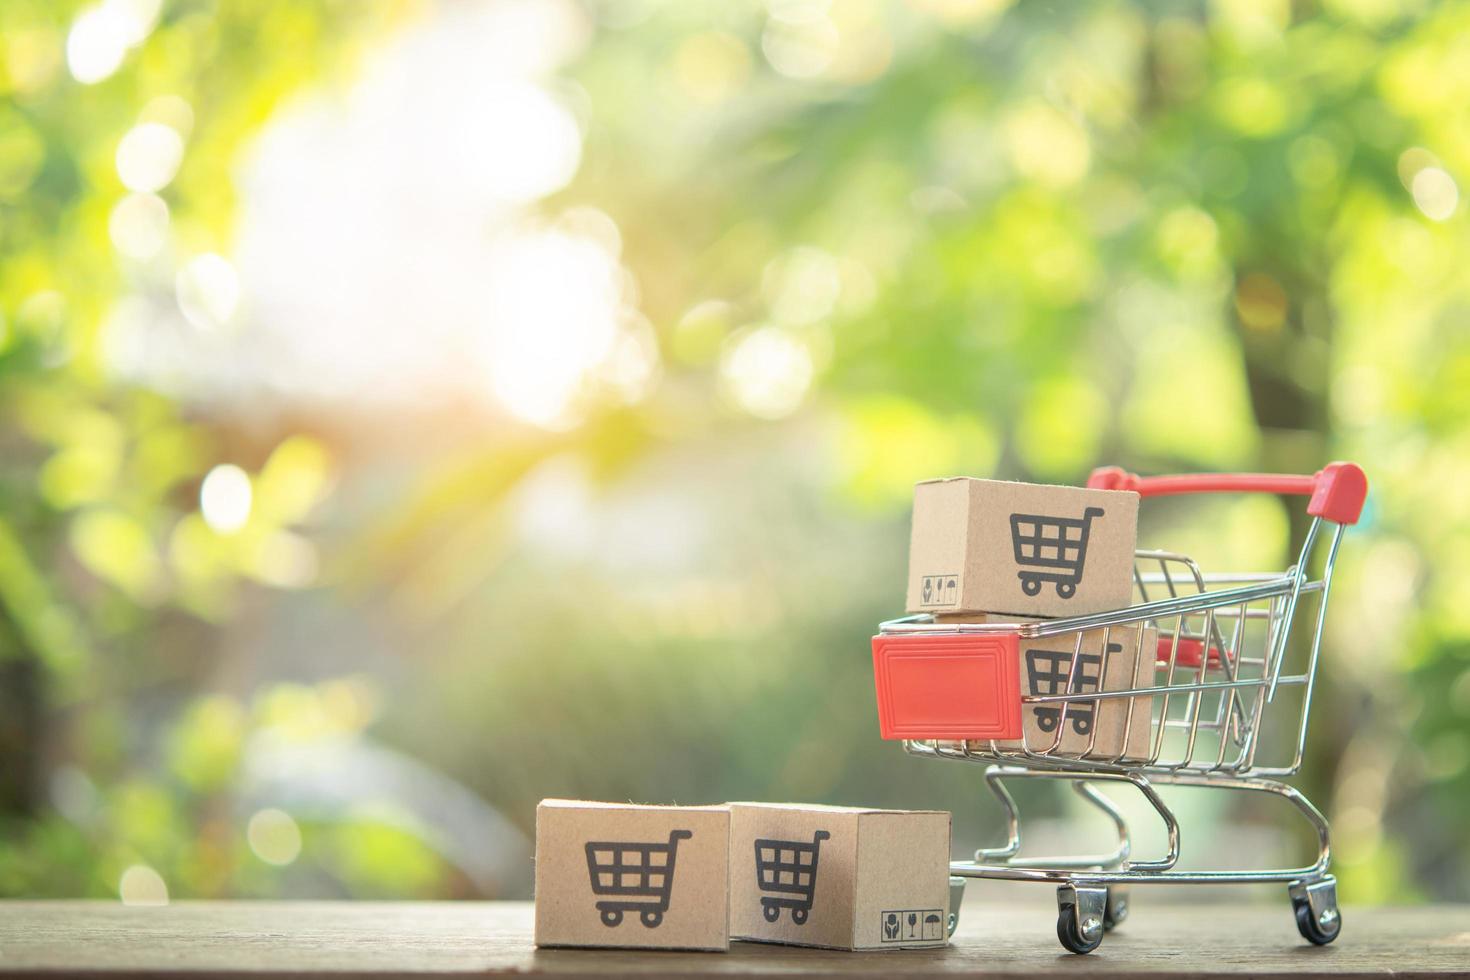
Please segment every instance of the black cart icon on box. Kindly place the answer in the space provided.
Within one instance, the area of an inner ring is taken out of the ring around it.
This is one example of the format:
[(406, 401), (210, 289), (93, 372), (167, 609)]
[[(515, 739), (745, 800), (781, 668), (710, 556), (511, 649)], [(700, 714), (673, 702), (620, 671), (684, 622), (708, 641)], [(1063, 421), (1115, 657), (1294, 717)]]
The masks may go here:
[[(1099, 687), (1099, 670), (1101, 659), (1097, 654), (1081, 654), (1075, 677), (1071, 672), (1072, 653), (1031, 648), (1025, 655), (1030, 692), (1034, 695), (1047, 696), (1097, 691)], [(1056, 730), (1061, 714), (1061, 704), (1067, 705), (1067, 717), (1074, 732), (1080, 736), (1088, 735), (1092, 727), (1096, 703), (1095, 699), (1037, 704), (1033, 710), (1039, 729), (1046, 734)], [(1121, 645), (1109, 644), (1109, 652), (1121, 651)]]
[(666, 843), (587, 842), (585, 849), (592, 890), (595, 895), (616, 896), (610, 900), (598, 901), (596, 905), (605, 926), (615, 927), (621, 924), (625, 912), (637, 911), (644, 927), (655, 928), (660, 925), (670, 902), (678, 841), (693, 838), (690, 830), (672, 830)]
[(1086, 555), (1091, 521), (1105, 514), (1102, 508), (1088, 506), (1080, 519), (1062, 518), (1031, 514), (1012, 514), (1010, 518), (1015, 562), (1022, 568), (1018, 573), (1023, 592), (1030, 597), (1038, 595), (1044, 582), (1054, 583), (1057, 595), (1064, 599), (1071, 599), (1082, 576)]
[(807, 921), (814, 899), (820, 843), (830, 838), (829, 832), (817, 829), (811, 842), (759, 839), (754, 841), (757, 878), (760, 890), (776, 894), (761, 897), (763, 916), (769, 922), (777, 922), (783, 909), (790, 909), (793, 922), (800, 926)]

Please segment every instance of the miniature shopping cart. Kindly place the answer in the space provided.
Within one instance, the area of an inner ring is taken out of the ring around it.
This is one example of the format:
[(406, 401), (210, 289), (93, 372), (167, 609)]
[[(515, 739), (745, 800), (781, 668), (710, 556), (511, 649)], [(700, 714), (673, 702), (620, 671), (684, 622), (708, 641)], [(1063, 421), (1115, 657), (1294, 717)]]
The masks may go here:
[(612, 900), (597, 901), (596, 905), (605, 926), (615, 927), (621, 924), (625, 912), (637, 911), (644, 927), (655, 928), (660, 925), (670, 902), (678, 841), (692, 838), (692, 831), (679, 829), (670, 832), (667, 843), (588, 842), (585, 847), (593, 894), (615, 896)]
[[(1089, 487), (1137, 491), (1144, 497), (1201, 492), (1257, 492), (1310, 495), (1303, 546), (1296, 561), (1284, 573), (1207, 575), (1187, 556), (1161, 551), (1136, 551), (1136, 604), (1110, 611), (1024, 624), (937, 624), (923, 614), (883, 624), (873, 646), (881, 731), (917, 756), (986, 763), (985, 780), (1008, 816), (1008, 841), (952, 865), (951, 932), (965, 879), (975, 877), (1055, 883), (1058, 887), (1058, 938), (1073, 953), (1091, 952), (1127, 913), (1127, 885), (1149, 883), (1279, 882), (1287, 884), (1299, 932), (1312, 944), (1329, 944), (1341, 931), (1334, 878), (1329, 873), (1329, 826), (1320, 812), (1300, 791), (1279, 780), (1297, 774), (1302, 761), (1333, 566), (1346, 527), (1357, 522), (1368, 492), (1364, 472), (1351, 463), (1332, 463), (1314, 476), (1216, 475), (1140, 478), (1112, 467), (1093, 472)], [(1315, 862), (1297, 868), (1180, 870), (1180, 822), (1157, 790), (1160, 785), (1274, 794), (1292, 804), (1314, 829), (1319, 847)], [(1108, 817), (1117, 831), (1117, 846), (1107, 854), (1021, 857), (1021, 818), (1005, 781), (1020, 778), (1061, 779)], [(1097, 788), (1104, 783), (1132, 785), (1145, 797), (1168, 831), (1166, 853), (1143, 861), (1132, 856), (1128, 825), (1114, 802)], [(1021, 639), (1060, 638), (1076, 645), (1059, 693), (1021, 694), (1019, 651)], [(1127, 704), (1121, 740), (1098, 741), (1100, 725), (1090, 720), (1085, 745), (1063, 741), (1068, 718), (1082, 707), (1119, 700)], [(1118, 690), (1081, 685), (1083, 637), (1102, 633), (1100, 677), (1109, 678), (1108, 657), (1125, 657), (1123, 676), (1152, 678)], [(1054, 732), (1046, 738), (1027, 738), (1024, 711), (1055, 710)], [(1146, 749), (1130, 736), (1145, 725)]]
[(1090, 526), (1093, 519), (1105, 515), (1102, 508), (1088, 507), (1081, 518), (1073, 519), (1031, 514), (1011, 514), (1010, 521), (1015, 562), (1022, 568), (1018, 573), (1024, 593), (1029, 596), (1038, 596), (1044, 582), (1052, 582), (1059, 597), (1069, 600), (1075, 593), (1077, 584), (1081, 580), (1086, 558)]
[(755, 856), (758, 885), (761, 891), (776, 893), (761, 897), (763, 915), (768, 922), (777, 922), (782, 909), (789, 909), (794, 923), (801, 925), (807, 921), (814, 899), (820, 844), (831, 836), (827, 831), (817, 829), (811, 842), (759, 839), (755, 840)]

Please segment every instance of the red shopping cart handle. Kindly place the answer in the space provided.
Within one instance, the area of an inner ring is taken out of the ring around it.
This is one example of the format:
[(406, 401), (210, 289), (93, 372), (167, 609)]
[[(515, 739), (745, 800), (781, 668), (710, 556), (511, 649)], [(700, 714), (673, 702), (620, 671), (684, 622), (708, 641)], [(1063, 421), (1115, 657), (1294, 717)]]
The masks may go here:
[(1350, 462), (1332, 462), (1314, 475), (1258, 474), (1202, 474), (1141, 477), (1117, 467), (1102, 467), (1094, 470), (1088, 481), (1088, 488), (1137, 491), (1143, 497), (1179, 494), (1222, 492), (1255, 492), (1311, 496), (1306, 512), (1347, 526), (1356, 523), (1360, 516), (1367, 494), (1367, 480), (1362, 468)]

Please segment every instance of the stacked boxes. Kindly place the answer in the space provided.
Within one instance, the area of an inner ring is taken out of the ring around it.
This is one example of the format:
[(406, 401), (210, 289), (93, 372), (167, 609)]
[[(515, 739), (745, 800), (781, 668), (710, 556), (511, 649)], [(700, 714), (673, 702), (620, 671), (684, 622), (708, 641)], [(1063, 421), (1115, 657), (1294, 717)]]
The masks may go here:
[[(938, 623), (1023, 623), (1125, 608), (1132, 600), (1139, 497), (1136, 493), (953, 477), (916, 485), (906, 606), (910, 613), (930, 613)], [(1156, 629), (1130, 626), (1019, 639), (1020, 689), (1023, 695), (1081, 694), (1149, 686), (1158, 642)], [(1026, 704), (1023, 714), (1023, 740), (995, 741), (996, 748), (1105, 759), (1145, 759), (1149, 754), (1151, 698), (1137, 697)], [(970, 742), (972, 748), (988, 747), (992, 742)]]
[(1129, 605), (1133, 590), (1132, 577), (1139, 499), (1138, 493), (964, 478), (920, 482), (915, 490), (906, 609), (911, 612), (1051, 617), (1079, 615)]

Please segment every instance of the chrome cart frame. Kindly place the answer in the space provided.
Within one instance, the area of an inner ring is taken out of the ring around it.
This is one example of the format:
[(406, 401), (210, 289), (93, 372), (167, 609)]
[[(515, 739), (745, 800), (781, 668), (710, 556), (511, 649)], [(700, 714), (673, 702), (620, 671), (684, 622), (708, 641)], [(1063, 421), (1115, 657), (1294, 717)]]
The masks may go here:
[[(1089, 953), (1128, 912), (1127, 886), (1146, 883), (1286, 883), (1301, 936), (1319, 946), (1333, 941), (1342, 929), (1330, 863), (1329, 825), (1323, 815), (1300, 791), (1281, 781), (1301, 768), (1333, 569), (1345, 527), (1357, 521), (1366, 495), (1366, 478), (1354, 464), (1335, 463), (1314, 476), (1212, 475), (1142, 479), (1115, 469), (1098, 470), (1088, 484), (1095, 488), (1137, 490), (1143, 497), (1181, 493), (1250, 491), (1310, 495), (1310, 522), (1298, 559), (1282, 574), (1208, 576), (1185, 555), (1153, 550), (1136, 551), (1134, 606), (1093, 614), (1029, 623), (937, 623), (927, 614), (882, 623), (880, 638), (1015, 634), (1019, 641), (1064, 637), (1075, 643), (1063, 693), (1021, 695), (1023, 713), (1050, 704), (1061, 712), (1049, 739), (1025, 734), (1018, 740), (903, 739), (904, 750), (921, 757), (986, 763), (985, 782), (1007, 813), (1008, 841), (951, 865), (951, 932), (967, 877), (1046, 882), (1058, 885), (1058, 938), (1071, 952)], [(1181, 822), (1157, 791), (1160, 785), (1270, 793), (1291, 803), (1312, 827), (1319, 844), (1315, 861), (1299, 867), (1240, 870), (1179, 870)], [(1060, 779), (1110, 819), (1117, 832), (1117, 846), (1109, 854), (1021, 857), (1021, 817), (1006, 782), (1018, 779)], [(1125, 817), (1097, 785), (1130, 783), (1148, 801), (1168, 831), (1165, 854), (1147, 859), (1135, 858)], [(1089, 720), (1084, 748), (1065, 741), (1068, 709), (1096, 712), (1121, 701), (1127, 704), (1122, 740), (1100, 747), (1098, 723)], [(1109, 656), (1127, 658), (1130, 678), (1152, 677), (1151, 683), (1078, 685), (1084, 639), (1093, 640), (1102, 633), (1100, 678), (1107, 678)], [(1137, 725), (1149, 726), (1145, 752), (1138, 747)]]

